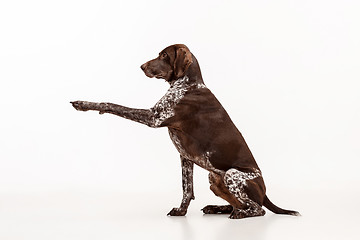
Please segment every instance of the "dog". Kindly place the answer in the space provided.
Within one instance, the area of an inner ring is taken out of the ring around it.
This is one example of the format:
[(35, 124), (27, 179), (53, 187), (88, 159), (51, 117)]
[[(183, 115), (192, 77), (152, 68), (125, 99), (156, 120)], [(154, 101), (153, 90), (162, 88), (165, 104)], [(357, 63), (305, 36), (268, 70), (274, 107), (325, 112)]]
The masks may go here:
[(98, 103), (82, 101), (70, 102), (76, 110), (83, 111), (94, 110), (101, 114), (108, 113), (141, 123), (153, 128), (167, 127), (171, 140), (180, 154), (182, 170), (182, 178), (183, 198), (179, 207), (171, 210), (167, 215), (174, 216), (185, 216), (190, 202), (194, 199), (193, 184), (193, 168), (195, 164), (209, 171), (210, 188), (215, 195), (227, 201), (229, 205), (220, 206), (208, 205), (202, 209), (204, 214), (230, 214), (230, 219), (238, 219), (265, 215), (265, 211), (262, 206), (278, 214), (299, 215), (298, 211), (286, 210), (278, 207), (271, 202), (266, 194), (266, 190), (262, 174), (251, 152), (242, 135), (236, 127), (225, 110), (220, 103), (204, 83), (198, 62), (186, 45), (177, 44), (167, 47), (159, 53), (158, 57), (143, 64), (141, 68), (147, 77), (153, 78), (164, 79), (169, 83), (170, 87), (164, 96), (150, 109), (134, 109), (111, 103)]

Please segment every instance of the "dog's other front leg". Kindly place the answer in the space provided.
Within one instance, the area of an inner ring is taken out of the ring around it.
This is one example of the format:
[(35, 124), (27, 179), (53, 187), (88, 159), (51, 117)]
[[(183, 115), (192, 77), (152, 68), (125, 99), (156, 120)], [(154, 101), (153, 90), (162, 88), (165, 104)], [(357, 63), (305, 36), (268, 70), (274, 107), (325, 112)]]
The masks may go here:
[(182, 174), (182, 178), (183, 198), (179, 208), (173, 208), (168, 214), (168, 215), (173, 216), (184, 216), (187, 212), (187, 210), (191, 200), (195, 198), (193, 190), (193, 169), (194, 163), (191, 161), (183, 157), (181, 157)]
[(155, 116), (152, 110), (146, 109), (138, 109), (130, 108), (115, 104), (111, 103), (99, 103), (83, 101), (74, 101), (76, 102), (71, 102), (72, 106), (77, 110), (82, 111), (89, 111), (87, 110), (99, 111), (100, 114), (107, 113), (113, 114), (124, 118), (144, 124), (151, 127), (158, 127), (155, 120)]

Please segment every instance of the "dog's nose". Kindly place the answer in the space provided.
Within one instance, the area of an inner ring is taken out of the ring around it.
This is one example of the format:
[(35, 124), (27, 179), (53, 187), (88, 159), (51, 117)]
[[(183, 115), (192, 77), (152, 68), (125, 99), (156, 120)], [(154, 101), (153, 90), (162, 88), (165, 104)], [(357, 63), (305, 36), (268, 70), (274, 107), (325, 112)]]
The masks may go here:
[(144, 71), (146, 67), (146, 64), (142, 64), (144, 65), (141, 65), (141, 69)]

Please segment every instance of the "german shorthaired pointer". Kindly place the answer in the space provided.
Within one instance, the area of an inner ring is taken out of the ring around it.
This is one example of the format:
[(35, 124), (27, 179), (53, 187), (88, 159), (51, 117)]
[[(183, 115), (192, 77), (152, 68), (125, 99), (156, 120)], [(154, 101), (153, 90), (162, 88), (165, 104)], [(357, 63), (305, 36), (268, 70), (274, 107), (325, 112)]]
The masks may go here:
[(168, 91), (151, 109), (134, 109), (110, 103), (98, 103), (82, 101), (71, 102), (76, 110), (85, 111), (92, 110), (97, 111), (101, 114), (109, 113), (156, 128), (167, 127), (172, 141), (180, 154), (182, 168), (183, 198), (179, 207), (171, 210), (167, 215), (176, 216), (182, 216), (186, 214), (190, 201), (194, 199), (193, 186), (193, 165), (195, 164), (209, 171), (210, 189), (218, 196), (227, 201), (230, 205), (221, 206), (209, 205), (201, 209), (205, 214), (228, 213), (232, 219), (237, 219), (265, 215), (262, 205), (277, 214), (300, 215), (295, 211), (281, 209), (274, 205), (265, 194), (265, 185), (259, 168), (243, 137), (234, 124), (220, 103), (206, 86), (203, 81), (199, 65), (195, 57), (185, 45), (177, 44), (168, 47), (161, 51), (158, 57), (145, 63), (141, 67), (146, 76), (164, 79), (171, 85)]

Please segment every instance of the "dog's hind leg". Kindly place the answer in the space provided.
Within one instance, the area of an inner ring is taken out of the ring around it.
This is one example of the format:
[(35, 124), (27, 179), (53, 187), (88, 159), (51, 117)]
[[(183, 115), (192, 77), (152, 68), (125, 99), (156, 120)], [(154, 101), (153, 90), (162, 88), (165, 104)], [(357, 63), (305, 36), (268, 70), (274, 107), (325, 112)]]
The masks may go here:
[(173, 216), (184, 216), (187, 212), (187, 210), (191, 200), (195, 199), (194, 193), (193, 190), (193, 167), (194, 163), (191, 161), (183, 157), (181, 157), (182, 173), (182, 178), (183, 198), (179, 208), (173, 208), (168, 214), (168, 215)]
[(240, 171), (236, 169), (230, 169), (225, 173), (224, 177), (212, 172), (209, 174), (210, 188), (214, 193), (215, 195), (220, 197), (227, 201), (231, 205), (221, 206), (216, 206), (210, 205), (203, 208), (203, 212), (207, 214), (218, 213), (231, 213), (230, 218), (234, 219), (257, 216), (261, 216), (265, 214), (265, 212), (261, 207), (261, 198), (258, 193), (261, 192), (257, 187), (258, 183), (257, 184), (256, 180), (262, 182), (257, 179), (261, 177), (257, 172), (253, 173), (245, 173)]
[(253, 172), (243, 172), (233, 168), (228, 170), (225, 174), (224, 179), (224, 183), (226, 187), (233, 196), (241, 203), (241, 207), (234, 207), (234, 208), (229, 218), (235, 219), (265, 215), (265, 211), (261, 208), (262, 202), (262, 197), (266, 189), (261, 189), (259, 186), (263, 183), (260, 170), (256, 170)]
[(228, 214), (232, 212), (234, 208), (240, 208), (242, 205), (236, 198), (232, 193), (230, 193), (226, 186), (225, 187), (224, 181), (222, 176), (216, 173), (210, 171), (209, 176), (210, 188), (214, 193), (217, 196), (225, 200), (231, 204), (229, 205), (225, 205), (221, 206), (215, 205), (211, 205), (205, 206), (202, 210), (204, 214)]

